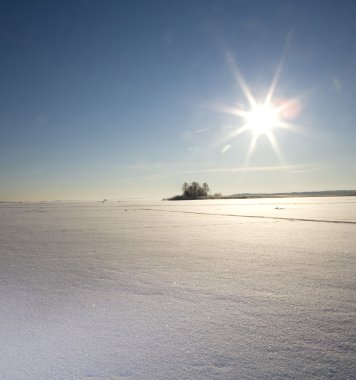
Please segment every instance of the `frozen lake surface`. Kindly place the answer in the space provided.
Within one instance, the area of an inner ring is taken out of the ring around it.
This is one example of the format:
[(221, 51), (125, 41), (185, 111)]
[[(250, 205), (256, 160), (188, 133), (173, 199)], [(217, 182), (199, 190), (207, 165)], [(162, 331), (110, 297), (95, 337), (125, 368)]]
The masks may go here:
[(0, 379), (319, 379), (356, 379), (356, 201), (355, 197), (339, 198), (305, 198), (285, 199), (136, 202), (0, 203)]

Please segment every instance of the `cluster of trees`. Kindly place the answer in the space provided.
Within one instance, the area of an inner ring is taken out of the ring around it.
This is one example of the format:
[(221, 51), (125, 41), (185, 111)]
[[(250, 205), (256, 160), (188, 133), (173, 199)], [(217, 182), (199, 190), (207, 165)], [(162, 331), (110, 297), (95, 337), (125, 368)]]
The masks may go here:
[(209, 191), (210, 191), (209, 187), (207, 183), (203, 183), (202, 186), (197, 182), (193, 182), (189, 184), (185, 182), (182, 187), (182, 191), (183, 191), (182, 197), (189, 199), (196, 199), (200, 197), (205, 197), (209, 195)]

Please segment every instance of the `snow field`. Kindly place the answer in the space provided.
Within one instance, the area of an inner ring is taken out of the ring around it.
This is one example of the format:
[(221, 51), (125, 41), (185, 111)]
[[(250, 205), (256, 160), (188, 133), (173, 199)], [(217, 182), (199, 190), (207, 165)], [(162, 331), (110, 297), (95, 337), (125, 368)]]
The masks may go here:
[[(299, 205), (294, 199), (278, 200), (278, 210), (275, 200), (243, 201), (166, 202), (50, 203), (0, 203), (0, 379), (208, 379), (325, 378), (350, 379), (356, 377), (356, 294), (356, 224), (327, 221), (356, 221), (356, 201), (351, 198), (317, 198)], [(226, 215), (264, 216), (269, 218), (250, 218)], [(298, 218), (319, 220), (319, 222), (299, 221)], [(272, 219), (277, 215), (295, 220)]]

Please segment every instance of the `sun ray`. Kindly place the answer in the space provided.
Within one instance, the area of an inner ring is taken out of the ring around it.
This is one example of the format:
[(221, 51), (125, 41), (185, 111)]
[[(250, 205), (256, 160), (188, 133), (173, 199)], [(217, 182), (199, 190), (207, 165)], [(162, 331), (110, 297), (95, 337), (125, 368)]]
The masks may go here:
[(244, 125), (236, 129), (233, 130), (233, 131), (229, 133), (225, 136), (219, 139), (214, 146), (218, 146), (225, 145), (227, 141), (228, 141), (248, 131), (249, 128), (245, 125)]
[(237, 83), (240, 87), (249, 103), (250, 107), (254, 107), (256, 104), (256, 102), (248, 86), (245, 81), (236, 64), (235, 61), (231, 55), (232, 54), (228, 54), (227, 57), (227, 61), (231, 71)]
[(215, 110), (222, 113), (229, 114), (231, 115), (240, 117), (244, 118), (250, 113), (247, 111), (245, 111), (235, 107), (224, 105), (219, 104), (221, 105), (216, 105), (212, 108)]
[(230, 134), (231, 138), (235, 137), (247, 131), (248, 129), (249, 131), (249, 127), (246, 125), (245, 125), (241, 127), (235, 131)]
[(284, 162), (284, 159), (282, 153), (276, 140), (275, 137), (271, 131), (270, 131), (266, 133), (266, 135), (271, 144), (274, 151), (276, 155), (280, 162)]
[(251, 157), (256, 147), (256, 143), (258, 138), (258, 135), (254, 133), (250, 144), (249, 147), (245, 162), (244, 167), (247, 167)]
[(281, 74), (284, 62), (284, 58), (282, 57), (278, 65), (274, 76), (272, 82), (270, 86), (264, 103), (265, 105), (269, 105), (274, 94), (280, 75)]
[(307, 134), (303, 131), (303, 127), (300, 125), (293, 123), (294, 124), (286, 122), (280, 120), (276, 123), (276, 127), (287, 130), (300, 135), (305, 135)]

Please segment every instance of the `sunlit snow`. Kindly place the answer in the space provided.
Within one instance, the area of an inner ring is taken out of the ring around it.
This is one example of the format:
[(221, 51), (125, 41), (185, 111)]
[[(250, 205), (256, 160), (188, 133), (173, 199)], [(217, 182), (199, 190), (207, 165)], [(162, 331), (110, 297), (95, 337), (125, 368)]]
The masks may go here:
[(356, 197), (340, 198), (307, 198), (285, 199), (136, 202), (0, 203), (0, 379), (202, 379), (333, 378), (344, 379), (356, 377)]

